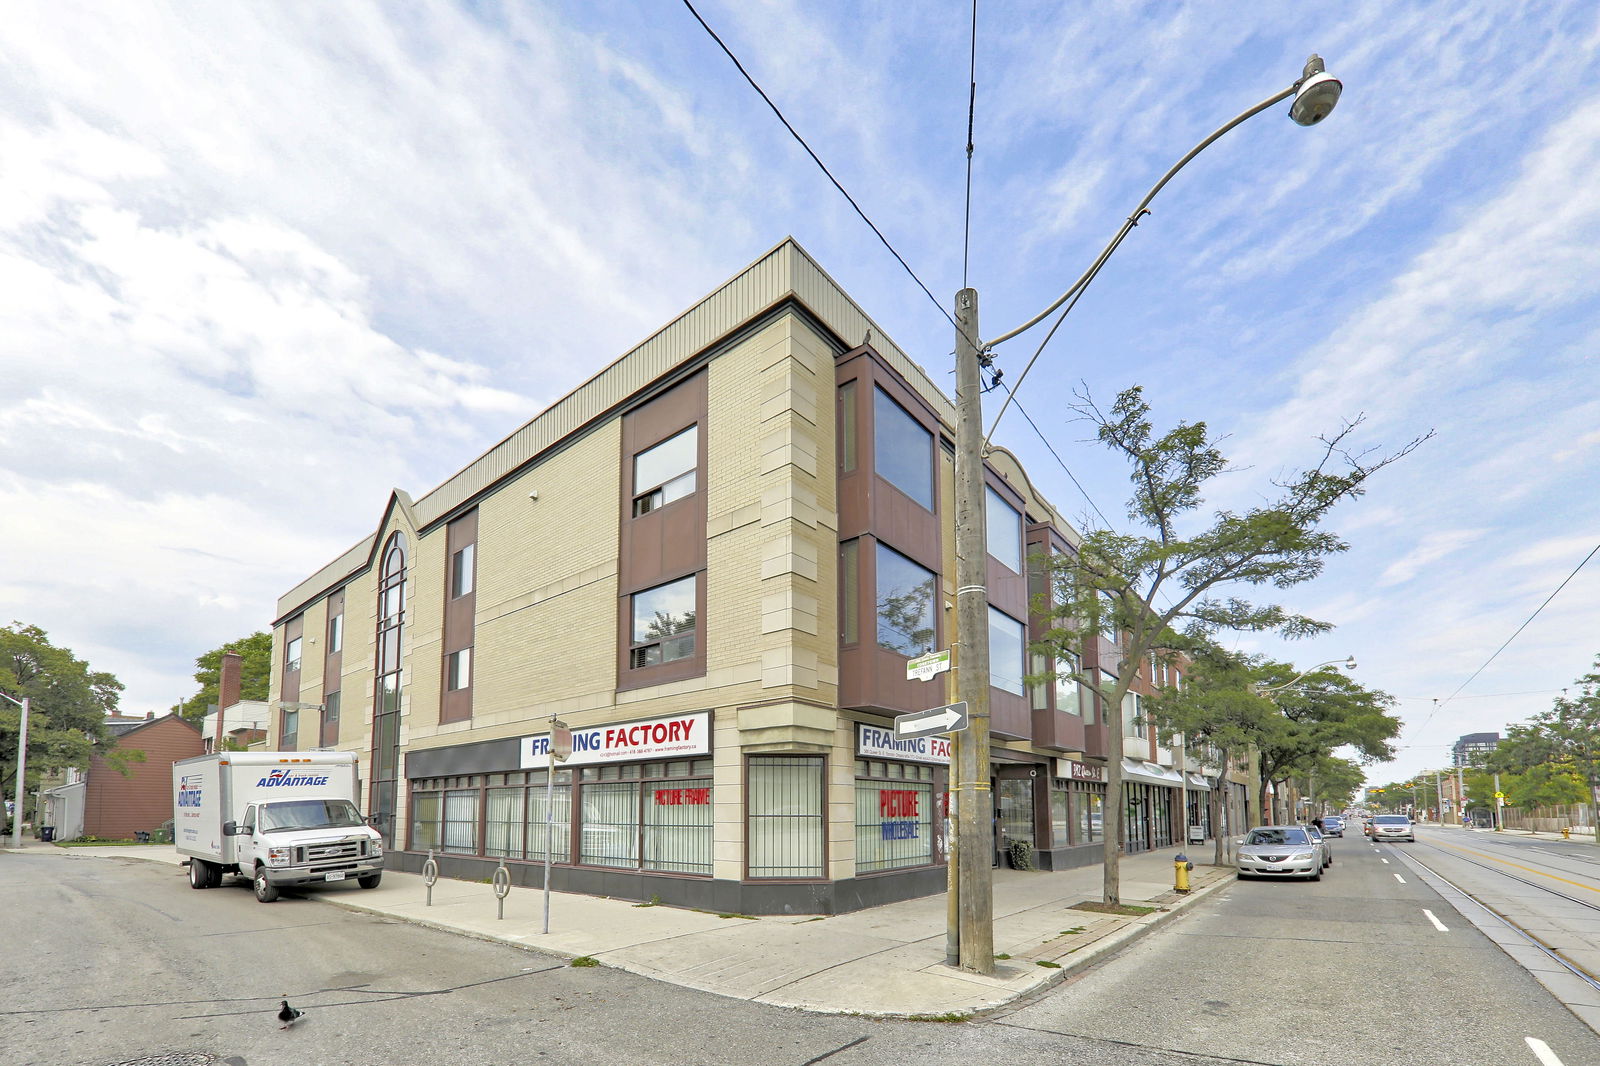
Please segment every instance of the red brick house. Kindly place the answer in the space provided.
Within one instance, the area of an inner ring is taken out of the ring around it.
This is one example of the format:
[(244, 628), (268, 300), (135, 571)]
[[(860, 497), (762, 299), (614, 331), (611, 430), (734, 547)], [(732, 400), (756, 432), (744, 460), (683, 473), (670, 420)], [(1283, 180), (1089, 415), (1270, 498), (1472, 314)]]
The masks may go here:
[(88, 771), (80, 780), (46, 791), (41, 824), (54, 826), (56, 839), (69, 840), (87, 836), (110, 840), (134, 838), (139, 831), (154, 832), (173, 817), (172, 763), (203, 753), (204, 746), (200, 730), (174, 713), (156, 719), (152, 712), (146, 719), (132, 723), (115, 723), (108, 727), (115, 735), (114, 748), (123, 751), (143, 751), (145, 760), (125, 762), (126, 777), (98, 752), (92, 755)]

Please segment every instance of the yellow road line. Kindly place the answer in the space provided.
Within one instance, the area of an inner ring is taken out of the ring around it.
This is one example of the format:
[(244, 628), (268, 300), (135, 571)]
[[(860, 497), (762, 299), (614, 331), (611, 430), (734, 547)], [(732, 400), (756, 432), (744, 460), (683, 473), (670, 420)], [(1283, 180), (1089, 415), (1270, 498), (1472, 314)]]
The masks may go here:
[(1431, 845), (1438, 847), (1445, 847), (1482, 858), (1486, 858), (1510, 867), (1599, 893), (1600, 888), (1595, 885), (1575, 881), (1549, 873), (1539, 869), (1526, 867), (1494, 856), (1484, 852), (1464, 848), (1451, 844), (1429, 841)]

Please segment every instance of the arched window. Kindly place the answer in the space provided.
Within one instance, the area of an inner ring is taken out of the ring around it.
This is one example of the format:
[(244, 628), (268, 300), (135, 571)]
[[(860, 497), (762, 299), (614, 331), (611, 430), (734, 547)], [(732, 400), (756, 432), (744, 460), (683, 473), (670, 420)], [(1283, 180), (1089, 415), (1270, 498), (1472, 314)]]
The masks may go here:
[(396, 803), (403, 650), (402, 629), (405, 611), (405, 587), (407, 564), (406, 538), (398, 530), (390, 536), (384, 548), (379, 569), (372, 741), (372, 783), (369, 809), (388, 845), (394, 845), (394, 818)]

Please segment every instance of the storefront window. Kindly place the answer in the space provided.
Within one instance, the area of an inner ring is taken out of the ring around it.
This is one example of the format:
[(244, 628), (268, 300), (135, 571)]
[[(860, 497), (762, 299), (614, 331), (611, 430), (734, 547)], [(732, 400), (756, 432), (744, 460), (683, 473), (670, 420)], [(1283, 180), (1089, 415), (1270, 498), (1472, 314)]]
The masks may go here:
[(485, 854), (490, 856), (524, 859), (525, 790), (521, 788), (488, 789), (485, 825)]
[[(543, 861), (547, 851), (547, 835), (549, 839), (548, 848), (551, 862), (570, 862), (571, 786), (561, 783), (565, 778), (558, 770), (556, 782), (551, 789), (543, 773), (531, 774), (528, 802), (528, 816), (526, 820), (527, 838), (526, 852), (529, 859)], [(546, 820), (547, 810), (551, 815), (553, 830), (547, 829)]]
[(1104, 840), (1103, 818), (1104, 793), (1078, 790), (1074, 797), (1078, 810), (1078, 835), (1075, 843), (1081, 844)]
[(644, 798), (643, 849), (643, 868), (647, 870), (708, 875), (712, 873), (712, 779), (706, 777), (681, 779), (647, 786)]
[(824, 812), (823, 808), (824, 760), (816, 757), (751, 757), (748, 766), (748, 875), (752, 878), (819, 878), (824, 876)]
[(479, 792), (475, 790), (452, 790), (444, 794), (442, 834), (442, 850), (449, 853), (475, 854), (477, 850), (477, 833)]
[(581, 790), (582, 820), (580, 831), (580, 864), (631, 868), (637, 866), (639, 786), (636, 782), (600, 782), (584, 785)]
[(1070, 824), (1068, 792), (1065, 780), (1057, 779), (1053, 784), (1050, 794), (1051, 834), (1052, 846), (1058, 847), (1070, 844), (1069, 829)]
[(412, 797), (412, 827), (410, 837), (410, 850), (421, 851), (440, 848), (441, 842), (439, 831), (441, 807), (441, 795), (436, 792), (417, 792)]
[(933, 838), (933, 766), (885, 763), (871, 760), (858, 760), (857, 765), (856, 798), (856, 869), (859, 874), (913, 866), (924, 866), (934, 863)]

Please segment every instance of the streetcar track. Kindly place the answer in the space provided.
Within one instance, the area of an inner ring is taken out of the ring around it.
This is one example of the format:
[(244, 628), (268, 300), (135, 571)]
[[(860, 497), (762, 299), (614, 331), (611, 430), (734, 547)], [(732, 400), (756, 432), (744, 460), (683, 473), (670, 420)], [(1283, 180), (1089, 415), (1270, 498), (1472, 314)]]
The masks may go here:
[[(1547, 892), (1591, 910), (1600, 911), (1600, 906), (1587, 900), (1573, 896), (1544, 884), (1526, 879), (1507, 872), (1495, 866), (1466, 857), (1456, 853), (1453, 857), (1523, 884)], [(1446, 851), (1444, 846), (1430, 842), (1417, 841), (1417, 843), (1449, 855), (1455, 852), (1482, 855), (1482, 852), (1467, 852), (1467, 849), (1451, 846), (1451, 851)]]
[[(1423, 868), (1440, 881), (1474, 903), (1525, 940), (1531, 945), (1596, 990), (1600, 992), (1600, 978), (1566, 956), (1558, 949), (1546, 943), (1536, 934), (1524, 928), (1517, 922), (1483, 900), (1442, 875), (1435, 869), (1413, 855), (1408, 855), (1410, 860)], [(1592, 910), (1600, 911), (1600, 907), (1583, 900), (1568, 896), (1560, 891), (1514, 876), (1488, 864), (1475, 862), (1450, 853), (1436, 845), (1424, 844), (1449, 857), (1456, 858), (1520, 883), (1543, 890)]]

